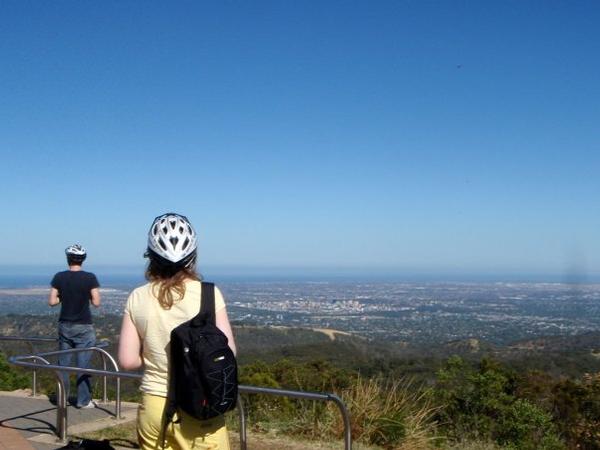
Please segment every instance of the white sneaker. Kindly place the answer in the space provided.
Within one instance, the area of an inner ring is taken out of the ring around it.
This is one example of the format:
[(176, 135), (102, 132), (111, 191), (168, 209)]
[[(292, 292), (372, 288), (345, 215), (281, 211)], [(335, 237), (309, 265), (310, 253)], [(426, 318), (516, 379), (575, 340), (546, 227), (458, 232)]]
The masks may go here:
[(81, 406), (79, 406), (79, 409), (91, 409), (96, 408), (97, 405), (96, 404), (94, 401), (90, 401), (88, 404)]

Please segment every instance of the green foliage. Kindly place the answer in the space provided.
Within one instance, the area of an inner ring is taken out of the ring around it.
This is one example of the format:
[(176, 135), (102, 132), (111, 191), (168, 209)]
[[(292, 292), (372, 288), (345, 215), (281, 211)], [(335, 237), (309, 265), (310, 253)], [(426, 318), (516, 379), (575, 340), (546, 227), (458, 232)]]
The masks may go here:
[(388, 445), (393, 445), (402, 441), (407, 436), (407, 430), (405, 424), (405, 418), (401, 412), (396, 412), (387, 417), (376, 418), (373, 422), (377, 429), (377, 433), (372, 436), (370, 440), (374, 444), (383, 446)]
[[(443, 433), (448, 449), (564, 449), (563, 440), (569, 449), (600, 450), (600, 374), (584, 376), (586, 372), (600, 372), (600, 359), (583, 351), (597, 341), (597, 335), (544, 340), (543, 351), (536, 351), (494, 348), (490, 350), (498, 360), (482, 359), (483, 351), (471, 352), (470, 348), (463, 349), (461, 356), (448, 357), (449, 346), (437, 346), (425, 349), (342, 336), (333, 341), (323, 334), (308, 330), (244, 326), (234, 328), (240, 352), (240, 380), (243, 384), (308, 391), (338, 393), (351, 411), (353, 437), (363, 444), (398, 449), (420, 449), (429, 447), (433, 439)], [(341, 438), (343, 428), (337, 408), (330, 403), (295, 400), (282, 397), (250, 395), (244, 397), (250, 427), (280, 431), (317, 439)], [(54, 335), (57, 329), (54, 321), (27, 316), (2, 316), (0, 320), (6, 334)], [(31, 387), (30, 372), (6, 363), (6, 356), (0, 355), (0, 390)], [(107, 351), (115, 355), (120, 317), (97, 317), (98, 335), (114, 342)], [(55, 349), (57, 344), (5, 342), (1, 345), (7, 355), (35, 353)], [(57, 385), (54, 372), (39, 370), (38, 375), (39, 392), (53, 393)], [(121, 399), (134, 400), (139, 399), (138, 381), (122, 380)], [(101, 378), (93, 377), (95, 395), (101, 394)], [(114, 380), (108, 380), (109, 397), (114, 398)], [(415, 380), (414, 386), (404, 383), (408, 379)], [(97, 369), (100, 360), (94, 359), (93, 363)], [(453, 345), (451, 352), (462, 351)]]
[(9, 391), (30, 387), (31, 383), (30, 377), (22, 372), (21, 370), (17, 369), (13, 366), (9, 365), (5, 356), (1, 351), (0, 354), (0, 390)]
[(505, 414), (499, 418), (499, 424), (496, 438), (497, 442), (508, 448), (522, 450), (559, 450), (565, 448), (557, 435), (551, 416), (536, 406), (523, 399), (518, 399), (506, 408)]
[[(393, 380), (382, 378), (362, 378), (354, 372), (338, 368), (326, 361), (321, 360), (299, 363), (284, 359), (270, 365), (260, 361), (240, 367), (240, 381), (245, 384), (267, 387), (281, 387), (303, 391), (336, 392), (342, 397), (350, 411), (354, 439), (367, 444), (372, 444), (387, 448), (428, 448), (434, 431), (432, 419), (433, 409), (421, 391), (406, 380)], [(244, 396), (244, 403), (249, 415), (249, 422), (258, 430), (275, 427), (284, 432), (298, 434), (311, 438), (322, 439), (326, 436), (341, 439), (343, 435), (343, 424), (338, 407), (329, 402), (306, 401), (259, 395)]]
[[(338, 391), (351, 383), (351, 373), (335, 367), (326, 361), (316, 361), (304, 363), (295, 363), (286, 359), (282, 359), (273, 364), (268, 364), (262, 361), (258, 361), (240, 367), (240, 383), (261, 387), (282, 388), (297, 390), (326, 392)], [(272, 423), (274, 418), (279, 418), (281, 423), (287, 424), (279, 426), (305, 434), (315, 433), (314, 416), (318, 417), (324, 413), (326, 405), (320, 402), (309, 402), (281, 397), (275, 397), (263, 395), (251, 395), (244, 399), (246, 408), (252, 422), (268, 421)]]
[(272, 364), (268, 364), (260, 360), (240, 367), (240, 379), (242, 383), (268, 387), (282, 387), (290, 389), (301, 389), (311, 391), (321, 391), (340, 390), (350, 385), (353, 379), (353, 372), (338, 368), (326, 361), (320, 360), (303, 363), (293, 362), (287, 359), (282, 359)]
[(600, 450), (600, 373), (593, 375), (588, 375), (580, 382), (572, 380), (562, 380), (555, 384), (553, 390), (553, 404), (554, 418), (561, 432), (570, 444), (576, 445), (582, 450)]
[(434, 391), (434, 397), (441, 406), (438, 419), (449, 436), (456, 440), (466, 436), (472, 439), (494, 440), (503, 447), (527, 450), (539, 449), (552, 450), (564, 448), (557, 433), (550, 414), (527, 400), (515, 396), (518, 379), (515, 374), (495, 361), (483, 358), (476, 369), (467, 364), (459, 357), (451, 357), (438, 373), (438, 379)]
[[(290, 414), (290, 399), (279, 397), (274, 398), (267, 395), (251, 395), (244, 398), (244, 406), (248, 414), (250, 422), (256, 424), (268, 420), (272, 417)], [(255, 386), (271, 388), (282, 388), (271, 371), (271, 367), (262, 361), (258, 361), (250, 365), (240, 367), (239, 379), (240, 383)]]

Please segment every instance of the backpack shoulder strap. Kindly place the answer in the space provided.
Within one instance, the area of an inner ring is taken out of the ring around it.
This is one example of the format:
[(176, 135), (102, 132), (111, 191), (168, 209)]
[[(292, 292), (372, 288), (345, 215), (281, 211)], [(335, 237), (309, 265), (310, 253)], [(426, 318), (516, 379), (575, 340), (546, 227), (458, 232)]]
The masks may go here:
[(209, 320), (214, 326), (216, 322), (215, 311), (215, 287), (214, 283), (206, 282), (201, 282), (201, 305), (200, 314), (205, 313)]
[(167, 396), (162, 424), (160, 437), (161, 441), (161, 449), (164, 450), (167, 438), (166, 434), (168, 426), (174, 421), (174, 417), (177, 411), (176, 393), (178, 380), (177, 379), (177, 367), (180, 363), (178, 355), (181, 350), (178, 339), (173, 339), (173, 333), (171, 333), (170, 346), (170, 353), (168, 365)]

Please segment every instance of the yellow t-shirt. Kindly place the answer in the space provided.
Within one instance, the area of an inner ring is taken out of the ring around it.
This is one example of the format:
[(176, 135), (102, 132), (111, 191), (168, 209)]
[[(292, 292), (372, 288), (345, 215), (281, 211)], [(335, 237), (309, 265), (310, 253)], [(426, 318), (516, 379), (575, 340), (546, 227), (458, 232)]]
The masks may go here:
[[(144, 392), (154, 395), (166, 397), (167, 393), (167, 375), (170, 334), (173, 329), (182, 323), (194, 317), (200, 311), (201, 287), (201, 282), (189, 280), (185, 282), (186, 288), (185, 295), (181, 300), (174, 302), (173, 306), (168, 310), (162, 308), (153, 292), (152, 283), (148, 283), (133, 290), (129, 296), (126, 304), (125, 313), (129, 315), (136, 328), (142, 342), (142, 355), (144, 363), (144, 371), (140, 389)], [(219, 289), (215, 286), (215, 312), (225, 308), (223, 296)]]

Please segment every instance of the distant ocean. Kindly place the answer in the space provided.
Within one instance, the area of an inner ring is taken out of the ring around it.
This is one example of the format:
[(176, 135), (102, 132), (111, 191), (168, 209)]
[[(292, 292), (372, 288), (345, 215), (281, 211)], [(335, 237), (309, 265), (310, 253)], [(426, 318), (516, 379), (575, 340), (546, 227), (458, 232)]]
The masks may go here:
[[(16, 274), (10, 275), (4, 274), (0, 274), (0, 289), (17, 289), (39, 287), (49, 287), (52, 277), (54, 273), (46, 275), (32, 274)], [(108, 287), (132, 287), (144, 282), (143, 276), (137, 277), (132, 275), (115, 274), (111, 275), (103, 276), (98, 275), (101, 285)]]
[[(375, 283), (380, 282), (441, 283), (483, 283), (506, 282), (533, 283), (600, 284), (600, 275), (577, 276), (561, 274), (536, 274), (518, 273), (496, 274), (475, 274), (411, 272), (399, 273), (354, 270), (350, 271), (321, 271), (313, 269), (309, 270), (300, 269), (295, 271), (291, 270), (283, 270), (270, 272), (252, 271), (233, 271), (229, 273), (222, 270), (208, 270), (202, 273), (203, 279), (219, 283), (241, 282), (246, 283), (258, 282), (262, 283), (297, 282), (328, 282), (345, 283), (364, 282)], [(0, 289), (8, 289), (38, 287), (48, 287), (55, 272), (65, 269), (60, 267), (49, 270), (43, 274), (38, 271), (20, 271), (10, 272), (0, 269)], [(90, 268), (97, 276), (102, 286), (107, 287), (130, 288), (145, 283), (143, 271), (135, 272), (131, 271), (118, 273)]]

